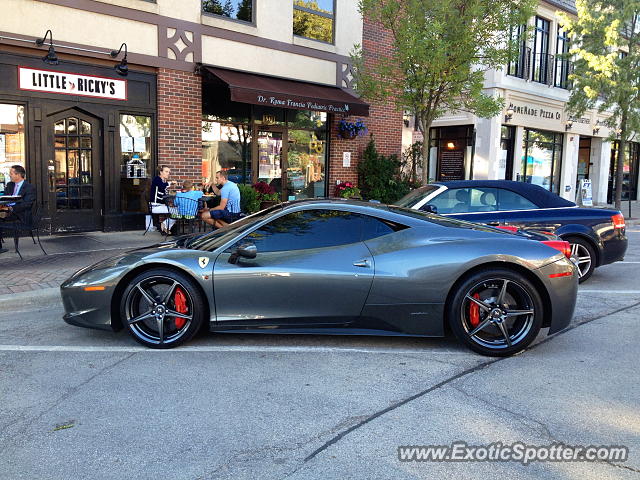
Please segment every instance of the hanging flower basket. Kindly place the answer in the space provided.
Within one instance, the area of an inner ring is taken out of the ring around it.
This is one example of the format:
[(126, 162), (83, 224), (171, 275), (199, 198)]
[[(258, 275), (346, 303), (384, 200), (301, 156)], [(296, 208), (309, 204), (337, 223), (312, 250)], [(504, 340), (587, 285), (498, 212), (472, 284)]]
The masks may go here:
[(345, 139), (352, 139), (358, 136), (362, 136), (366, 134), (368, 130), (362, 119), (359, 119), (354, 122), (349, 122), (343, 119), (338, 123), (338, 137)]

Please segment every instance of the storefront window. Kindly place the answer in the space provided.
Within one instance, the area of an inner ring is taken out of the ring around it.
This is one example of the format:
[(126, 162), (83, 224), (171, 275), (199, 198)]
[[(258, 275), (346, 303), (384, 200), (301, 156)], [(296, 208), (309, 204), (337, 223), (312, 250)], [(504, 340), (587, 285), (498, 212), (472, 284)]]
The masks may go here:
[(334, 39), (334, 35), (335, 7), (334, 0), (293, 0), (293, 31), (294, 35), (304, 37), (329, 43), (333, 43)]
[[(629, 200), (629, 195), (631, 195), (631, 200), (637, 200), (638, 174), (640, 163), (640, 143), (634, 142), (629, 142), (626, 146), (623, 162), (622, 195), (622, 200)], [(612, 145), (608, 191), (608, 203), (613, 203), (615, 195), (615, 190), (618, 154), (619, 148), (619, 142), (615, 141)]]
[(149, 184), (148, 180), (151, 175), (153, 166), (152, 157), (153, 146), (152, 131), (152, 120), (150, 116), (125, 115), (120, 116), (121, 175), (121, 189), (122, 211), (131, 212), (146, 212)]
[(523, 141), (523, 156), (521, 164), (521, 170), (517, 176), (517, 180), (538, 185), (550, 191), (559, 193), (559, 177), (562, 157), (563, 139), (563, 135), (559, 133), (537, 130), (525, 129)]
[(232, 2), (231, 0), (202, 0), (202, 12), (247, 22), (253, 22), (254, 0), (237, 0)]
[(9, 176), (9, 171), (12, 165), (20, 165), (26, 168), (25, 145), (24, 107), (20, 105), (0, 104), (0, 192), (3, 192), (6, 184), (10, 181)]
[(217, 171), (225, 171), (228, 175), (228, 179), (238, 184), (250, 184), (252, 179), (251, 172), (251, 157), (252, 139), (251, 128), (248, 123), (233, 122), (232, 119), (225, 119), (213, 116), (204, 116), (202, 124), (202, 149), (203, 147), (201, 174), (203, 183), (208, 183), (214, 180)]

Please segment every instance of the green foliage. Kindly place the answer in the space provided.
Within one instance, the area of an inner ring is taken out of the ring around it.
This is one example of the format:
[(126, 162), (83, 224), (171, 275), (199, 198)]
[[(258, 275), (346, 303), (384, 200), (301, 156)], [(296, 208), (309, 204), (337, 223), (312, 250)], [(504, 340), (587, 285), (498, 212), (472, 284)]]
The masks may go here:
[[(329, 43), (333, 42), (333, 19), (313, 14), (305, 11), (294, 9), (293, 16), (293, 34), (322, 41)], [(332, 13), (319, 8), (317, 1), (313, 0), (294, 0), (294, 5), (300, 6), (315, 11), (327, 13)]]
[(237, 12), (237, 20), (243, 20), (248, 22), (252, 22), (252, 0), (242, 0), (238, 3)]
[[(399, 109), (409, 109), (417, 115), (419, 128), (426, 139), (433, 121), (449, 111), (467, 111), (486, 118), (500, 114), (503, 102), (501, 98), (486, 95), (483, 90), (485, 71), (502, 67), (518, 54), (511, 40), (511, 32), (517, 26), (527, 21), (534, 11), (537, 0), (444, 0), (429, 2), (422, 0), (359, 0), (360, 11), (366, 17), (381, 24), (390, 31), (394, 48), (389, 55), (380, 55), (378, 59), (365, 62), (362, 49), (358, 46), (352, 56), (356, 72), (357, 91), (370, 101), (392, 96)], [(428, 142), (423, 147), (423, 183), (428, 181)]]
[(568, 78), (574, 83), (567, 109), (573, 114), (579, 116), (591, 107), (612, 114), (606, 123), (611, 129), (610, 141), (616, 139), (616, 129), (619, 128), (620, 148), (616, 166), (617, 170), (615, 201), (616, 207), (620, 208), (622, 188), (623, 160), (627, 142), (632, 135), (640, 133), (640, 0), (576, 0), (578, 16), (574, 19), (562, 14), (562, 25), (571, 34), (572, 43), (569, 55), (575, 56), (574, 71)]
[(237, 184), (240, 191), (241, 199), (241, 211), (247, 214), (251, 214), (256, 212), (260, 210), (260, 201), (258, 198), (258, 192), (249, 185)]
[(358, 163), (359, 186), (363, 198), (377, 200), (385, 204), (392, 203), (408, 193), (410, 189), (408, 182), (401, 179), (401, 171), (402, 163), (396, 155), (387, 156), (381, 155), (377, 150), (372, 137), (364, 151), (362, 159)]

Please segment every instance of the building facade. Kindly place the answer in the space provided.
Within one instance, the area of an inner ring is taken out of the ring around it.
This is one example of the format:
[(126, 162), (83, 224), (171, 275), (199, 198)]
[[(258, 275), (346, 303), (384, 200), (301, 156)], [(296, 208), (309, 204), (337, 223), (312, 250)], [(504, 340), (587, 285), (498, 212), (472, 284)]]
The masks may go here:
[(28, 180), (36, 186), (45, 229), (53, 232), (141, 228), (147, 208), (150, 181), (159, 165), (171, 166), (173, 180), (211, 181), (218, 170), (225, 170), (233, 181), (250, 184), (262, 180), (277, 190), (283, 200), (331, 195), (336, 182), (357, 180), (357, 163), (366, 139), (342, 139), (336, 134), (339, 120), (363, 118), (383, 153), (400, 153), (402, 115), (390, 104), (366, 104), (353, 93), (350, 53), (355, 44), (362, 44), (368, 56), (390, 47), (390, 39), (376, 26), (362, 20), (355, 1), (323, 0), (317, 3), (298, 0), (240, 0), (232, 2), (181, 0), (4, 0), (0, 29), (0, 184), (13, 164), (25, 165)]
[[(540, 1), (536, 14), (527, 24), (529, 38), (520, 45), (518, 59), (501, 69), (487, 72), (485, 81), (486, 93), (504, 98), (504, 111), (497, 117), (483, 119), (467, 113), (455, 112), (440, 118), (433, 124), (430, 134), (430, 178), (438, 180), (475, 179), (504, 179), (529, 182), (539, 185), (570, 200), (576, 200), (581, 179), (591, 179), (594, 203), (603, 204), (610, 202), (613, 188), (616, 144), (606, 140), (612, 132), (603, 124), (608, 117), (595, 111), (588, 111), (580, 118), (572, 118), (565, 107), (569, 98), (571, 62), (560, 55), (569, 52), (569, 39), (559, 22), (558, 11), (576, 14), (573, 0)], [(633, 142), (630, 155), (625, 160), (623, 192), (635, 199), (637, 194), (639, 149), (637, 144)], [(406, 121), (403, 136), (404, 148), (421, 136), (412, 131), (414, 121)]]

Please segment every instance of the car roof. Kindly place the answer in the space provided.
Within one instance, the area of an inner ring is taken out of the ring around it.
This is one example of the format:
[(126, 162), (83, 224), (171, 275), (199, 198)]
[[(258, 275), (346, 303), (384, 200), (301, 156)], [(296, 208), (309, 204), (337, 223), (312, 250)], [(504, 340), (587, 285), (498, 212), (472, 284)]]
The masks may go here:
[(445, 186), (449, 189), (474, 187), (485, 188), (500, 188), (509, 190), (519, 194), (536, 204), (541, 208), (574, 207), (576, 204), (557, 195), (537, 185), (529, 183), (506, 180), (458, 180), (460, 181), (437, 182), (431, 185), (441, 185)]

